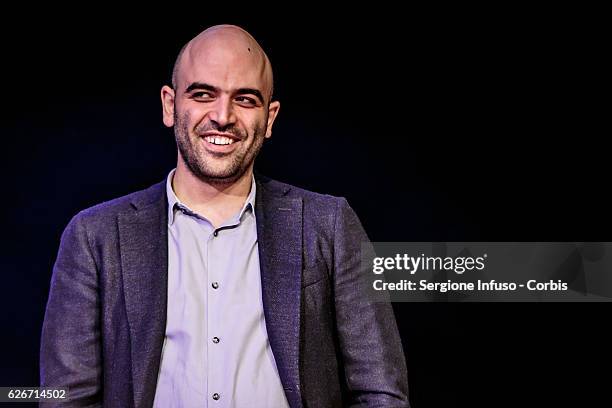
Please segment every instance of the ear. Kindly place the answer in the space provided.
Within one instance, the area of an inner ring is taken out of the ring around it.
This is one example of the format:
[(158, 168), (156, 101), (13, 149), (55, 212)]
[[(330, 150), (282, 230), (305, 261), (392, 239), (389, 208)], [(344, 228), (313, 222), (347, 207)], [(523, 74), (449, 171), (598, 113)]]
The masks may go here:
[(274, 101), (269, 104), (268, 109), (268, 116), (267, 127), (266, 131), (265, 138), (270, 138), (272, 135), (272, 127), (280, 109), (280, 102), (278, 101)]
[(163, 119), (163, 123), (168, 127), (172, 127), (174, 124), (174, 108), (175, 92), (170, 86), (164, 85), (161, 90), (161, 96)]

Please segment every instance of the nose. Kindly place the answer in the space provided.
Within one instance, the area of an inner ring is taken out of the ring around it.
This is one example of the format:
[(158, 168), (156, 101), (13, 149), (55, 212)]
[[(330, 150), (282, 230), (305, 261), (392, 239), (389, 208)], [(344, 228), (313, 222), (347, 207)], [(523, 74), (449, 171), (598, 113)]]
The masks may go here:
[(224, 128), (230, 126), (234, 124), (236, 120), (234, 109), (232, 103), (231, 98), (224, 97), (220, 97), (212, 107), (212, 108), (209, 112), (209, 117), (211, 121), (215, 123), (220, 128)]

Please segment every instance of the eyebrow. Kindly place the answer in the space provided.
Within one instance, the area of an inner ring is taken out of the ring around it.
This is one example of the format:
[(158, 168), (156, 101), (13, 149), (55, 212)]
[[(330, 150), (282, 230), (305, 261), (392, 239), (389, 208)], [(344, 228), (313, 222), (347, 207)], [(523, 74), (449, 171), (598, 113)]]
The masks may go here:
[(261, 92), (259, 90), (251, 88), (239, 88), (236, 93), (239, 95), (251, 94), (257, 97), (260, 101), (262, 104), (264, 101), (263, 96)]
[[(213, 86), (209, 84), (198, 82), (194, 82), (187, 87), (185, 92), (189, 93), (195, 90), (204, 90), (217, 93), (221, 90), (217, 87)], [(236, 91), (236, 94), (241, 95), (251, 94), (257, 97), (261, 103), (265, 102), (262, 94), (259, 90), (252, 88), (241, 88)]]
[(197, 82), (193, 82), (195, 83), (191, 83), (186, 89), (185, 92), (188, 93), (193, 91), (194, 90), (205, 90), (213, 92), (218, 92), (219, 88), (213, 86), (205, 83)]

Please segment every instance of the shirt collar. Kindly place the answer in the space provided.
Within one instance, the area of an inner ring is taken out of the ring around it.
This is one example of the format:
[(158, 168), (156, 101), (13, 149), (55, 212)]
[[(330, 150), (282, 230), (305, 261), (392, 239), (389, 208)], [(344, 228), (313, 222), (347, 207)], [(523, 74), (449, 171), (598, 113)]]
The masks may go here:
[[(168, 204), (168, 224), (171, 225), (173, 224), (176, 211), (182, 208), (192, 212), (185, 204), (181, 202), (174, 192), (172, 186), (173, 177), (176, 169), (172, 169), (169, 174), (166, 181), (166, 189)], [(248, 209), (255, 216), (254, 205), (255, 207), (256, 185), (254, 176), (252, 176), (251, 187), (249, 194), (243, 206), (238, 214), (237, 218), (232, 219), (237, 222), (242, 219), (244, 214)]]

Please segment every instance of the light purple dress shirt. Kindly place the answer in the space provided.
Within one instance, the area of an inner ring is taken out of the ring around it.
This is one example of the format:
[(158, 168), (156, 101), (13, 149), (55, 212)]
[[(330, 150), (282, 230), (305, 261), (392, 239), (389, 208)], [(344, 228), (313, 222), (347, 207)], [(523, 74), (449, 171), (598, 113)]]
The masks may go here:
[(166, 188), (169, 206), (168, 221), (168, 298), (166, 336), (164, 342), (155, 398), (154, 407), (221, 407), (284, 408), (288, 406), (269, 341), (264, 319), (256, 223), (254, 210), (256, 186), (253, 178), (249, 195), (240, 211), (216, 229), (208, 220), (192, 211), (177, 198), (172, 187), (173, 171), (169, 174)]

